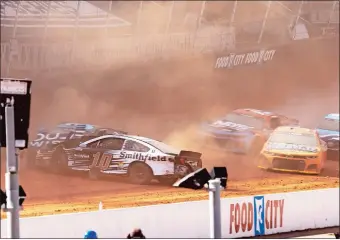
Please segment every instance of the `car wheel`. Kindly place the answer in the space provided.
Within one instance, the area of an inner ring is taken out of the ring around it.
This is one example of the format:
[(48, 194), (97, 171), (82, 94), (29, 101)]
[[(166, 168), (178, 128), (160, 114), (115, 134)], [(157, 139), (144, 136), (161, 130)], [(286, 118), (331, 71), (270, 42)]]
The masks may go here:
[(68, 165), (68, 161), (67, 156), (65, 152), (61, 146), (60, 147), (56, 147), (58, 148), (53, 152), (50, 162), (51, 160), (51, 171), (55, 173), (67, 173), (69, 170)]
[(130, 165), (128, 171), (128, 176), (131, 183), (141, 185), (148, 184), (152, 181), (153, 177), (153, 173), (150, 167), (147, 165), (146, 164), (137, 162)]

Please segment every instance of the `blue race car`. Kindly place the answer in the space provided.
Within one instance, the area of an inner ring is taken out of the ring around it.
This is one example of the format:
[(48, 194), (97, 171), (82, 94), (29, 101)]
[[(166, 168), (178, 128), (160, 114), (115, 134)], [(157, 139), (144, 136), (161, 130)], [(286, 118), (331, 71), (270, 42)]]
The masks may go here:
[(327, 143), (328, 148), (327, 155), (329, 160), (335, 160), (339, 161), (339, 113), (332, 113), (327, 115), (326, 115), (317, 128), (317, 132), (318, 132), (321, 139)]
[[(236, 153), (247, 154), (251, 156), (257, 156), (261, 150), (268, 137), (273, 130), (280, 126), (294, 125), (295, 126), (299, 124), (298, 120), (274, 113), (255, 109), (236, 109), (225, 116), (212, 122), (207, 122), (202, 124), (201, 134), (205, 140), (212, 141), (218, 146), (230, 152)], [(211, 144), (205, 141), (208, 146)]]

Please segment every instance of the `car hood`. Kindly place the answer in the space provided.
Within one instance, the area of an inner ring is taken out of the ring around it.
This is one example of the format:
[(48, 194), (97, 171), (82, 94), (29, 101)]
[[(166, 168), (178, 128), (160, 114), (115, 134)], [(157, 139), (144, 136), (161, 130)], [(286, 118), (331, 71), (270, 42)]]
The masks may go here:
[(314, 146), (309, 146), (300, 144), (280, 143), (272, 142), (268, 142), (263, 150), (272, 152), (289, 153), (315, 153), (319, 152), (320, 149), (318, 147)]
[(208, 123), (208, 122), (202, 124), (202, 128), (204, 132), (207, 132), (212, 134), (223, 135), (233, 134), (238, 133), (236, 134), (248, 133), (253, 129), (252, 127), (245, 125), (226, 121), (219, 120), (212, 122)]
[(338, 131), (334, 131), (322, 129), (317, 129), (317, 133), (318, 132), (321, 139), (325, 141), (334, 140), (340, 141), (339, 140), (339, 133)]

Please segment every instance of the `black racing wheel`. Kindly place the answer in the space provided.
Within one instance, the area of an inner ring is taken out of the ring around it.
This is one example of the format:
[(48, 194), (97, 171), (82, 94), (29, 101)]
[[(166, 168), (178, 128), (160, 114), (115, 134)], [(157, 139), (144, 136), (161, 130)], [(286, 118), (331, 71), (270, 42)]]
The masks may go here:
[(130, 165), (128, 169), (128, 176), (131, 183), (140, 185), (149, 184), (152, 180), (154, 178), (152, 169), (147, 165), (144, 163), (138, 162), (137, 162), (130, 164)]

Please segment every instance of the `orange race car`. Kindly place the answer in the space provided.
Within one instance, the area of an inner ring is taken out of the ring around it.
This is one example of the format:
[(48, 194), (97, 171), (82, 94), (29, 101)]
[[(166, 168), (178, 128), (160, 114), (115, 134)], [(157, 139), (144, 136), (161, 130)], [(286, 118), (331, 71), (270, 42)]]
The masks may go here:
[(273, 131), (262, 150), (258, 162), (258, 168), (290, 172), (306, 173), (313, 174), (320, 174), (324, 167), (324, 163), (327, 158), (327, 146), (325, 142), (321, 140), (317, 132), (307, 128), (298, 127), (282, 126)]

